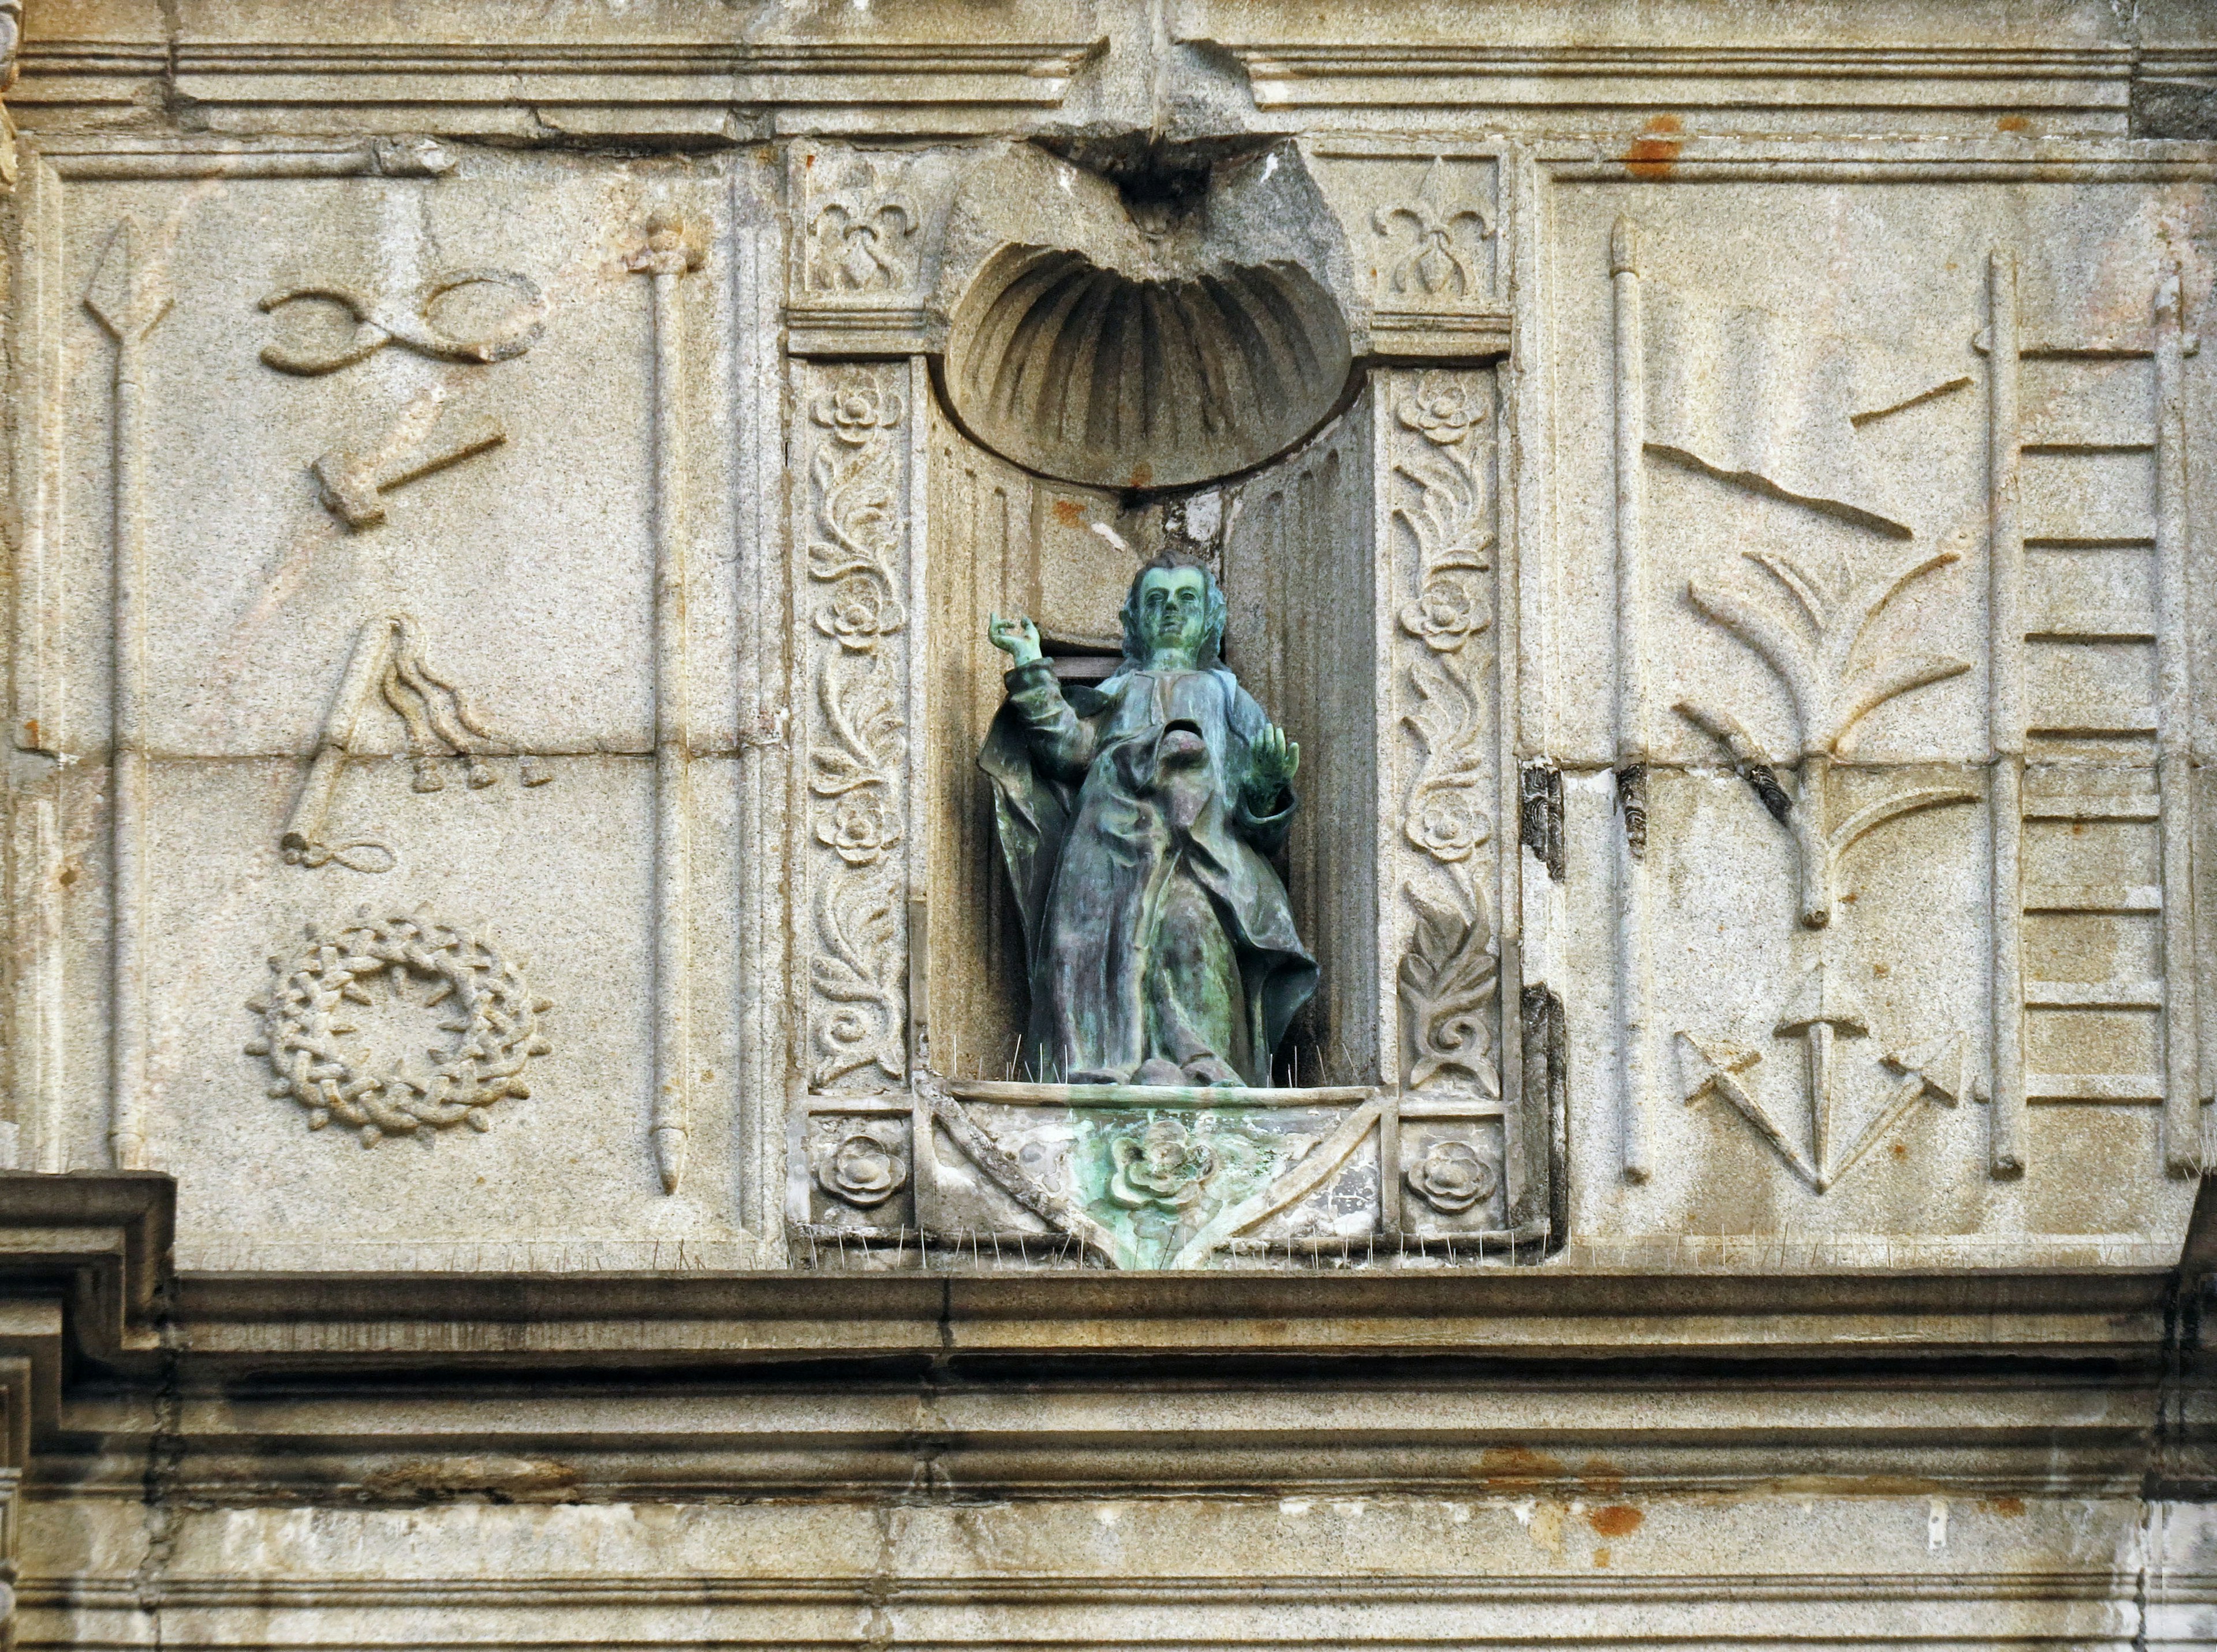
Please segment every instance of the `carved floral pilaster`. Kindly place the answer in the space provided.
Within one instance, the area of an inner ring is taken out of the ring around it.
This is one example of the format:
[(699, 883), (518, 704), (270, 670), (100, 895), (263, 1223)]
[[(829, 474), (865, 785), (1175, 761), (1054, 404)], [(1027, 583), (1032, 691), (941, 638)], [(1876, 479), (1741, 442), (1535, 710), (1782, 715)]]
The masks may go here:
[(910, 603), (906, 559), (909, 421), (916, 415), (905, 368), (887, 364), (797, 368), (796, 431), (803, 460), (797, 625), (803, 682), (799, 815), (804, 875), (795, 906), (796, 928), (807, 959), (802, 1069), (812, 1091), (880, 1088), (906, 1077), (905, 824), (907, 810), (905, 693)]
[(1495, 823), (1489, 804), (1497, 779), (1492, 632), (1495, 563), (1490, 467), (1492, 442), (1491, 375), (1485, 371), (1430, 370), (1380, 375), (1386, 462), (1381, 480), (1392, 530), (1393, 687), (1401, 835), (1407, 846), (1398, 875), (1388, 875), (1390, 922), (1405, 939), (1387, 954), (1397, 958), (1405, 1088), (1412, 1092), (1433, 1086), (1498, 1097), (1498, 962), (1490, 892), (1496, 863)]

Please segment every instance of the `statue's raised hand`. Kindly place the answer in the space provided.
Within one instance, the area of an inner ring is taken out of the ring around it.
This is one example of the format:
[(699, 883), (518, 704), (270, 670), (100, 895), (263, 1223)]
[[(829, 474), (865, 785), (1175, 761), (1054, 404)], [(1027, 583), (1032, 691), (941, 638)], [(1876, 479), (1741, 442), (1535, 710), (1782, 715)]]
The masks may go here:
[(1004, 620), (996, 613), (989, 614), (988, 636), (992, 645), (1011, 655), (1012, 667), (1021, 667), (1035, 662), (1043, 657), (1040, 635), (1035, 624), (1028, 618), (1021, 615), (1011, 620)]
[(1273, 726), (1266, 729), (1251, 746), (1247, 792), (1249, 804), (1258, 814), (1275, 813), (1281, 798), (1299, 769), (1300, 746), (1288, 738), (1282, 729)]

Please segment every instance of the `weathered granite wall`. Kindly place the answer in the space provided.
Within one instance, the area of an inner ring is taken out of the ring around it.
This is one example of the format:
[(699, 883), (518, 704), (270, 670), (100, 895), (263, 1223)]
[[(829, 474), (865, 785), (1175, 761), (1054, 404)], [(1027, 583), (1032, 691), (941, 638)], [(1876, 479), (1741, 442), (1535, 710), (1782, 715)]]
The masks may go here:
[[(2217, 15), (2197, 0), (1296, 5), (1275, 0), (3, 1), (8, 695), (0, 1063), (0, 1386), (11, 1630), (21, 1646), (2207, 1645), (2217, 1642), (2217, 1539), (2201, 1314), (2217, 1256), (2213, 616)], [(1321, 981), (1258, 1089), (1133, 1094), (1042, 1082), (979, 747), (1003, 690), (986, 612), (1032, 616), (1062, 681), (1102, 679), (1133, 570), (1164, 549), (1206, 563), (1229, 599), (1226, 659), (1304, 752), (1283, 876)]]

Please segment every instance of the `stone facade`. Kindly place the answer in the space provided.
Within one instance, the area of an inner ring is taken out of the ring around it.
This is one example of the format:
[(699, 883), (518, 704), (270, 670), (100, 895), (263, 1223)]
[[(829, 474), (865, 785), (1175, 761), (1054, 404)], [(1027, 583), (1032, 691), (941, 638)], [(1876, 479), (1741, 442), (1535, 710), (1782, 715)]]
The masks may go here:
[[(0, 1547), (15, 1645), (63, 1647), (2208, 1646), (2217, 1643), (2217, 1473), (2202, 1315), (2217, 1261), (2217, 804), (2203, 767), (2217, 733), (2217, 15), (2199, 0), (1296, 5), (1286, 0), (516, 4), (508, 0), (3, 0), (9, 700), (0, 1026)], [(1064, 683), (1102, 680), (1135, 569), (1164, 551), (1207, 564), (1229, 600), (1225, 657), (1304, 752), (1282, 875), (1320, 981), (1257, 1088), (1134, 1093), (1050, 1082), (1028, 1049), (1024, 949), (976, 755), (1004, 691), (986, 613), (1030, 615)]]

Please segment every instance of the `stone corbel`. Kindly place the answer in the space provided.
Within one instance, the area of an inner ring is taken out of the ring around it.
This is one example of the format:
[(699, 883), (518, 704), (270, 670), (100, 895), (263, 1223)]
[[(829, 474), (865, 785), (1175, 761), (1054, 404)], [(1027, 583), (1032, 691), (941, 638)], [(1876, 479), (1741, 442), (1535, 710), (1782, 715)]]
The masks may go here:
[(96, 1172), (64, 1174), (0, 1174), (0, 1643), (12, 1644), (18, 1552), (20, 1487), (35, 1442), (59, 1430), (65, 1366), (73, 1356), (115, 1365), (157, 1353), (162, 1342), (157, 1322), (171, 1286), (176, 1183), (165, 1174)]

